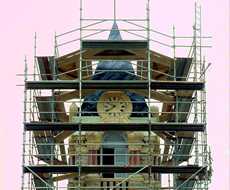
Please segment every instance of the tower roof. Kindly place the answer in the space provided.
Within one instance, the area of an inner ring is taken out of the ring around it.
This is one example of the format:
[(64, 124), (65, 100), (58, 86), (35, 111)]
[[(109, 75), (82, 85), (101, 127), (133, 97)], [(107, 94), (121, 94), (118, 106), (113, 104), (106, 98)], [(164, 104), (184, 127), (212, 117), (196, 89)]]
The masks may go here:
[(110, 32), (108, 40), (122, 40), (120, 32), (117, 24), (115, 20), (114, 22), (112, 28)]

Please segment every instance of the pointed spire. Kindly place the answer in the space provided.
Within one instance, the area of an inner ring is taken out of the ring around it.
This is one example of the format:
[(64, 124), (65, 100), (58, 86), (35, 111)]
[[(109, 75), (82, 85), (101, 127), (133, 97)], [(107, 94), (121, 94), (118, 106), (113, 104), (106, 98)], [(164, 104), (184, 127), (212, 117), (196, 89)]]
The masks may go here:
[(110, 32), (108, 40), (122, 40), (119, 29), (118, 30), (118, 26), (115, 20), (112, 27), (112, 28)]

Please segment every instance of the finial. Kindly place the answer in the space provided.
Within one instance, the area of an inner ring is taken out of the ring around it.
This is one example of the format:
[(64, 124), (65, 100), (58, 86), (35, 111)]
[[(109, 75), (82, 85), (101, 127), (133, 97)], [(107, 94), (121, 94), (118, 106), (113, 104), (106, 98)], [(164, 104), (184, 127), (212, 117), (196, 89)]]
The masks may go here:
[(72, 102), (71, 106), (70, 104), (69, 113), (69, 120), (70, 122), (73, 121), (73, 117), (76, 116), (77, 116), (78, 111), (78, 107), (75, 102)]
[(116, 22), (116, 0), (114, 0), (114, 22)]

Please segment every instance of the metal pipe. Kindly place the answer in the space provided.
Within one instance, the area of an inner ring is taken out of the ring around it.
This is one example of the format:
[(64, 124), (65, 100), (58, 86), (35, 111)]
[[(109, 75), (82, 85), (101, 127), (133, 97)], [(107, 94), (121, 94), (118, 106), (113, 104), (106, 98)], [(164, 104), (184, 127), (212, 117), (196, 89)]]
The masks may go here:
[(57, 37), (60, 37), (74, 32), (78, 31), (78, 30), (86, 28), (92, 26), (105, 22), (105, 21), (106, 20), (102, 19), (98, 22), (92, 23), (88, 25), (84, 26), (80, 28), (74, 29), (64, 33), (57, 35)]
[[(23, 130), (23, 149), (22, 164), (22, 172), (23, 170), (22, 179), (21, 190), (25, 189), (24, 188), (24, 183), (25, 185), (24, 179), (25, 181), (24, 176), (24, 170), (25, 158), (25, 154), (26, 146), (25, 148), (26, 138), (26, 133), (24, 129)], [(27, 110), (27, 91), (25, 86), (24, 91), (24, 120), (23, 118), (24, 124), (27, 120), (27, 117), (25, 113)], [(24, 62), (24, 73), (25, 77), (24, 78), (24, 82), (28, 81), (27, 80), (27, 71), (28, 73), (27, 59), (25, 55)]]
[[(83, 52), (82, 45), (82, 25), (83, 9), (83, 0), (80, 0), (80, 56), (79, 79), (80, 83), (79, 84), (79, 97), (80, 101), (79, 112), (79, 117), (81, 123), (82, 107), (81, 109), (82, 103), (82, 50)], [(79, 141), (78, 139), (79, 147), (79, 160), (78, 164), (79, 168), (78, 177), (78, 189), (80, 190), (81, 188), (80, 189), (81, 183), (81, 125), (79, 125)], [(77, 69), (77, 64), (76, 67)]]

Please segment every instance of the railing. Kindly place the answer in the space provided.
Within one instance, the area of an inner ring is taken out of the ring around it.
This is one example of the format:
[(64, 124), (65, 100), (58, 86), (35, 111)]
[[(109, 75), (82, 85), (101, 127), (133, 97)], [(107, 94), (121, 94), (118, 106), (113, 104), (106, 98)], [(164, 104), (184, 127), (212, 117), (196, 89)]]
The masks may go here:
[[(149, 80), (147, 75), (148, 71), (148, 60), (128, 60), (130, 59), (115, 60), (105, 59), (101, 60), (87, 59), (82, 59), (83, 64), (81, 69), (82, 75), (82, 80), (88, 80), (97, 75), (102, 74), (111, 73), (109, 74), (123, 73), (127, 74), (133, 77), (133, 78), (129, 80)], [(151, 67), (150, 71), (152, 80), (167, 81), (172, 81), (175, 76), (173, 65), (173, 59), (168, 57), (170, 63), (166, 63), (162, 60), (161, 63), (155, 62), (154, 56), (151, 61)], [(64, 71), (60, 70), (57, 74), (49, 73), (28, 73), (27, 75), (28, 81), (41, 81), (41, 77), (49, 77), (56, 78), (56, 80), (67, 80), (67, 76), (71, 76), (73, 79), (68, 78), (68, 80), (74, 80), (79, 79), (80, 68), (75, 66), (79, 64), (79, 57), (74, 59), (73, 66), (74, 67)], [(189, 69), (188, 72), (182, 75), (181, 74), (176, 76), (177, 81), (193, 81), (196, 73), (197, 82), (204, 82), (203, 75), (204, 75), (203, 70), (198, 70), (196, 71), (192, 68), (195, 67), (194, 61), (193, 60), (191, 66), (188, 66)], [(113, 63), (114, 61), (131, 63), (130, 64), (133, 69), (129, 70), (120, 68), (116, 69), (109, 69), (101, 70), (97, 69), (95, 73), (96, 66), (97, 68), (98, 63), (107, 62)], [(55, 60), (61, 68), (61, 64), (69, 61), (67, 56), (66, 60), (62, 60), (59, 65), (59, 59)], [(161, 55), (162, 59), (167, 59), (162, 55)], [(18, 76), (25, 76), (22, 74), (18, 74)], [(200, 63), (201, 66), (204, 63)], [(181, 62), (177, 64), (182, 64)], [(182, 72), (178, 70), (177, 72)]]
[[(25, 144), (25, 148), (30, 147), (31, 151), (30, 153), (24, 153), (25, 161), (25, 165), (31, 164), (31, 160), (33, 160), (33, 165), (36, 166), (42, 165), (51, 166), (79, 166), (80, 163), (83, 166), (101, 166), (103, 157), (107, 156), (114, 157), (121, 156), (124, 162), (123, 164), (116, 164), (116, 166), (122, 166), (126, 167), (133, 166), (145, 166), (148, 162), (150, 165), (163, 166), (178, 166), (178, 164), (183, 163), (183, 165), (191, 165), (195, 164), (195, 158), (199, 160), (199, 165), (203, 166), (202, 160), (208, 156), (208, 155), (202, 153), (203, 148), (208, 146), (205, 144), (193, 144), (193, 141), (186, 141), (187, 138), (189, 140), (193, 138), (184, 137), (185, 142), (176, 141), (169, 143), (160, 143), (160, 144), (152, 142), (150, 144), (150, 153), (149, 150), (149, 143), (119, 143), (111, 144), (113, 143), (84, 142), (71, 144), (55, 143), (48, 142), (29, 144)], [(104, 153), (97, 152), (102, 148), (107, 145), (116, 147), (117, 146), (126, 146), (128, 153), (118, 153), (114, 154)], [(65, 149), (69, 149), (68, 152), (64, 153), (56, 150), (61, 146), (65, 146)], [(194, 146), (198, 146), (198, 153), (197, 156), (194, 152)], [(61, 159), (64, 155), (67, 159), (67, 162)], [(45, 137), (41, 137), (39, 138), (45, 139)], [(90, 151), (95, 150), (97, 151)]]
[[(168, 121), (166, 122), (189, 123), (193, 123), (193, 119), (195, 115), (198, 117), (197, 122), (202, 124), (203, 120), (202, 119), (206, 113), (202, 109), (194, 110), (194, 103), (202, 105), (206, 102), (202, 101), (195, 102), (192, 97), (184, 97), (184, 99), (175, 101), (175, 96), (168, 94), (164, 93), (164, 91), (160, 92), (153, 91), (151, 94), (152, 98), (151, 102), (150, 100), (151, 105), (157, 106), (161, 109), (163, 105), (168, 108), (160, 110), (153, 110), (151, 106), (150, 111), (143, 101), (132, 101), (131, 105), (139, 106), (143, 107), (144, 104), (146, 107), (141, 111), (136, 110), (129, 111), (124, 110), (123, 113), (131, 115), (126, 123), (132, 123), (138, 120), (142, 122), (147, 122), (147, 114), (150, 112), (152, 116), (153, 123), (162, 122)], [(44, 96), (44, 100), (39, 100), (30, 102), (31, 101), (27, 101), (26, 104), (28, 107), (25, 113), (27, 120), (24, 122), (40, 122), (51, 121), (51, 115), (54, 114), (57, 118), (56, 122), (69, 122), (69, 114), (73, 113), (69, 109), (74, 103), (79, 110), (80, 101), (67, 100), (65, 101), (60, 100), (54, 101), (45, 100), (48, 99)], [(103, 123), (103, 119), (98, 116), (98, 111), (97, 110), (93, 111), (82, 111), (82, 116), (83, 122), (85, 117), (88, 123), (97, 121), (97, 123)], [(63, 93), (55, 96), (59, 99), (63, 99), (70, 98), (68, 99), (77, 98), (78, 91), (74, 90), (75, 91), (61, 91)], [(107, 101), (89, 101), (85, 100), (83, 104), (87, 104), (110, 103)], [(147, 92), (143, 90), (137, 90), (135, 91), (129, 90), (127, 91), (139, 93), (143, 95), (147, 94)], [(76, 110), (74, 114), (76, 117), (74, 122), (78, 123), (78, 110)], [(50, 106), (53, 102), (56, 106), (55, 110), (51, 110)], [(130, 104), (130, 102), (124, 101), (119, 101), (118, 103), (126, 104)], [(179, 105), (181, 109), (175, 110), (174, 105)], [(118, 114), (121, 112), (115, 111), (109, 111), (113, 114)], [(35, 110), (32, 112), (29, 106), (34, 106)], [(106, 111), (100, 110), (100, 113), (107, 113)], [(41, 107), (39, 111), (38, 107), (38, 103)], [(176, 116), (179, 120), (175, 121)], [(159, 99), (160, 101), (155, 100), (152, 99)], [(90, 90), (86, 90), (87, 93)], [(83, 94), (89, 94), (84, 92)], [(119, 121), (122, 122), (123, 120)], [(30, 116), (33, 115), (33, 117)], [(116, 120), (118, 122), (119, 120)]]

